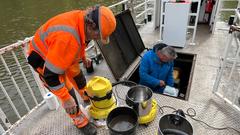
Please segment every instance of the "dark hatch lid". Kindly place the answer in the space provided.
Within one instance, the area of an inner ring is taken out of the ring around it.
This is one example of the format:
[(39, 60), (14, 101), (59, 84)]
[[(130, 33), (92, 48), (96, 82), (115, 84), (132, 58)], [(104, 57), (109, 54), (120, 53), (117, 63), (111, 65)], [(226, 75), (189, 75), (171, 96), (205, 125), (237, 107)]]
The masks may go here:
[(129, 67), (139, 56), (145, 49), (145, 47), (136, 27), (136, 26), (129, 10), (126, 10), (116, 15), (117, 26), (116, 29), (110, 37), (110, 41), (109, 45), (103, 45), (102, 46), (100, 42), (98, 42), (101, 51), (116, 80), (119, 80), (123, 75)]

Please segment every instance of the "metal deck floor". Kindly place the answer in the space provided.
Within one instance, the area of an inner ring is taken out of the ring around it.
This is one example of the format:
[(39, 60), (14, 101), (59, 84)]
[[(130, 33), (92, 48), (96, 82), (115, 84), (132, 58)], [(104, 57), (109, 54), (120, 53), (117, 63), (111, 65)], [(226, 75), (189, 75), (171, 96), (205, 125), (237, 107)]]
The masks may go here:
[[(158, 102), (160, 106), (167, 105), (186, 111), (190, 107), (195, 109), (197, 114), (195, 118), (202, 120), (215, 127), (224, 127), (229, 126), (234, 128), (240, 130), (240, 113), (236, 111), (213, 94), (212, 93), (213, 86), (219, 65), (219, 58), (223, 53), (227, 32), (219, 31), (213, 35), (209, 34), (207, 27), (200, 25), (196, 36), (197, 44), (196, 46), (187, 46), (183, 49), (177, 49), (177, 51), (193, 53), (197, 54), (190, 95), (188, 101), (184, 101), (166, 96), (154, 94), (154, 97)], [(70, 120), (61, 107), (56, 111), (49, 111), (44, 103), (34, 112), (27, 117), (15, 128), (10, 132), (17, 135), (78, 135), (82, 133), (72, 125)], [(192, 125), (194, 131), (194, 135), (237, 135), (237, 133), (231, 130), (213, 130), (193, 120), (186, 116)], [(154, 31), (151, 23), (150, 23), (139, 31), (146, 46), (151, 47), (152, 44), (158, 40), (158, 31)], [(141, 125), (137, 130), (137, 134), (142, 135), (155, 135), (157, 131), (158, 122), (162, 114), (158, 113), (156, 119), (146, 127)], [(111, 75), (104, 61), (97, 68), (95, 65), (95, 75), (102, 75), (111, 79)], [(99, 128), (98, 134), (106, 135), (109, 134), (107, 128)], [(122, 87), (120, 95), (123, 95), (127, 91), (127, 87)], [(172, 113), (172, 109), (164, 109), (164, 114)]]

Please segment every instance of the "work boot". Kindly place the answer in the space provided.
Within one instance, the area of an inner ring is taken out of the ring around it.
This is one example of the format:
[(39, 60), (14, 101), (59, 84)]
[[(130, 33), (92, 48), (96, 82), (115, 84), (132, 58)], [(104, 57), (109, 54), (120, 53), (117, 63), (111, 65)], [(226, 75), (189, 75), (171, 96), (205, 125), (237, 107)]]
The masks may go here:
[(70, 115), (70, 116), (73, 120), (74, 124), (77, 128), (81, 130), (84, 135), (96, 135), (97, 133), (96, 125), (95, 127), (94, 124), (90, 123), (86, 116), (83, 114), (81, 110), (77, 113), (79, 114), (74, 115)]
[(90, 122), (87, 124), (87, 125), (81, 128), (79, 128), (82, 132), (84, 135), (96, 135), (97, 133), (97, 129), (95, 125)]

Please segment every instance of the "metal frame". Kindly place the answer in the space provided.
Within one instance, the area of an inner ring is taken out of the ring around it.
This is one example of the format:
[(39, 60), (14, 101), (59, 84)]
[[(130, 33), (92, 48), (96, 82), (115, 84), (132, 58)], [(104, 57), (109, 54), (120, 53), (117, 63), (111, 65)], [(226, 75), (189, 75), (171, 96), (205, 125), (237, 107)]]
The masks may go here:
[[(200, 6), (201, 0), (193, 0), (190, 2), (198, 2), (198, 4), (197, 13), (189, 13), (188, 16), (191, 17), (189, 16), (193, 16), (197, 17), (195, 19), (194, 26), (190, 26), (188, 23), (187, 29), (193, 29), (192, 39), (190, 43), (190, 45), (196, 45), (195, 40), (197, 27), (199, 14), (200, 8)], [(161, 0), (160, 11), (160, 31), (159, 38), (161, 42), (162, 40), (162, 30), (164, 26), (163, 21), (162, 23), (163, 17), (165, 14), (163, 10), (166, 2), (172, 2), (169, 0)]]

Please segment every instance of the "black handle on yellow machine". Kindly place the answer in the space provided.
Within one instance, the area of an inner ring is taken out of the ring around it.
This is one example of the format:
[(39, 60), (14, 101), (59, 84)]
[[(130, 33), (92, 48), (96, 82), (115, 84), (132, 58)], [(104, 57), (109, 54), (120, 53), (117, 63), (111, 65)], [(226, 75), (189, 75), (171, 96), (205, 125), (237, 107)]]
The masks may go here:
[(84, 91), (84, 94), (92, 100), (95, 101), (101, 101), (107, 99), (111, 99), (112, 95), (112, 90), (110, 91), (105, 95), (107, 96), (102, 97), (98, 97), (96, 96), (92, 97), (88, 95), (86, 91)]

